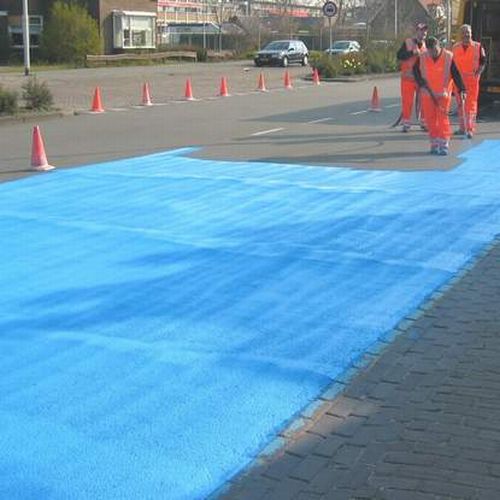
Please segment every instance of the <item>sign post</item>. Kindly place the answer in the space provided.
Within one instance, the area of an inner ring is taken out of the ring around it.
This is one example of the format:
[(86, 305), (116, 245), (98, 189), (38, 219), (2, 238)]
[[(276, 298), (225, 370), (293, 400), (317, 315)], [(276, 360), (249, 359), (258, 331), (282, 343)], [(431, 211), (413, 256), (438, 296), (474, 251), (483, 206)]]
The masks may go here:
[[(327, 48), (331, 49), (332, 45), (332, 17), (334, 17), (337, 13), (338, 9), (336, 4), (332, 1), (326, 1), (323, 6), (322, 10), (323, 10), (324, 15), (328, 17), (329, 33), (329, 47)], [(330, 50), (329, 53), (330, 57), (332, 57), (332, 54)]]

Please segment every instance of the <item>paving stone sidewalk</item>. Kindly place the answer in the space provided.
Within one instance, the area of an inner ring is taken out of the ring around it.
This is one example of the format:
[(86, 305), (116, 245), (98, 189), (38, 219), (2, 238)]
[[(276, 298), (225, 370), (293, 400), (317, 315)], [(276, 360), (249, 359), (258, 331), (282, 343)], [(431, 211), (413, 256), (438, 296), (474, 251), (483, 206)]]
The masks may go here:
[(423, 314), (412, 322), (367, 368), (362, 370), (339, 396), (324, 404), (314, 417), (306, 420), (304, 427), (287, 440), (287, 446), (272, 456), (258, 461), (250, 471), (234, 479), (231, 487), (218, 496), (223, 499), (306, 500), (381, 499), (410, 500), (453, 499), (500, 499), (500, 238), (495, 242), (470, 270), (462, 275), (448, 290), (425, 306)]

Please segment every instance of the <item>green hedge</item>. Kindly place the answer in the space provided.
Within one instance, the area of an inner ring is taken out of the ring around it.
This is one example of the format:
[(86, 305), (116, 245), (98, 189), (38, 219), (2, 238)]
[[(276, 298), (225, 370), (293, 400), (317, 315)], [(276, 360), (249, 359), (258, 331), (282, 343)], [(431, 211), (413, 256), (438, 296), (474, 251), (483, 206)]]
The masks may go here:
[(18, 109), (18, 96), (17, 92), (8, 90), (4, 88), (0, 85), (0, 114), (6, 114), (11, 115), (16, 113)]

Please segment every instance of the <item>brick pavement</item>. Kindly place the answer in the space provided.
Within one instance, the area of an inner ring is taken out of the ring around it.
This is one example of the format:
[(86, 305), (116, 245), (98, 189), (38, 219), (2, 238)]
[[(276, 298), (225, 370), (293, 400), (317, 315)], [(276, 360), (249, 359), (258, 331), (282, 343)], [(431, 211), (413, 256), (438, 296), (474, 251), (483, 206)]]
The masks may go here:
[(235, 478), (223, 492), (214, 495), (223, 499), (301, 500), (386, 499), (404, 500), (459, 499), (500, 499), (500, 237), (470, 269), (466, 270), (422, 308), (415, 319), (402, 322), (396, 337), (379, 355), (367, 354), (371, 362), (354, 377), (341, 393), (331, 399), (326, 394), (324, 402), (313, 416), (302, 419), (303, 427), (294, 433), (284, 433), (286, 445), (274, 454), (258, 460), (249, 471)]

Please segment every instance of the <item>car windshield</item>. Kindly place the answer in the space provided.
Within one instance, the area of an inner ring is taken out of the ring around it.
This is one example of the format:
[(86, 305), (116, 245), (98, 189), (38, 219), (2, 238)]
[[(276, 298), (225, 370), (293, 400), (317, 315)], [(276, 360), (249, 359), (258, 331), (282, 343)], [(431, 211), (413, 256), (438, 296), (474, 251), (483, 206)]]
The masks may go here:
[(266, 50), (287, 50), (289, 45), (289, 43), (287, 42), (271, 42), (263, 49)]
[(337, 41), (336, 43), (335, 41), (332, 47), (334, 49), (339, 49), (343, 50), (344, 49), (348, 49), (350, 45), (350, 42), (346, 41)]

